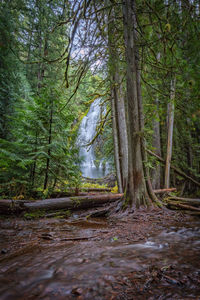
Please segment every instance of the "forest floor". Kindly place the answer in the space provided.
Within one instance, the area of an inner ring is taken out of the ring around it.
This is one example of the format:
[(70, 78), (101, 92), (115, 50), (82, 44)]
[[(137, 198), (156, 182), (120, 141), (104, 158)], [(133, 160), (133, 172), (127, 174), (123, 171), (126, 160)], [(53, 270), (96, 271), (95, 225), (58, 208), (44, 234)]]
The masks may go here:
[(62, 300), (66, 299), (93, 300), (114, 299), (118, 300), (133, 299), (200, 299), (200, 219), (186, 216), (171, 211), (158, 209), (140, 209), (131, 213), (118, 213), (112, 214), (108, 217), (94, 218), (88, 217), (92, 212), (102, 211), (101, 207), (85, 212), (81, 211), (73, 213), (69, 218), (43, 218), (26, 220), (22, 217), (5, 217), (0, 220), (0, 300), (29, 299)]

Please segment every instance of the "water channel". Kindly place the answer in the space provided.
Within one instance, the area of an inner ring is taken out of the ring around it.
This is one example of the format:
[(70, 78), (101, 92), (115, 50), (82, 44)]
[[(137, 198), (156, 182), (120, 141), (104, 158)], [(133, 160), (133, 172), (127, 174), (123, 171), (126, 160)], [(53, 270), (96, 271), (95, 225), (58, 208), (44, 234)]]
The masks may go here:
[[(1, 248), (6, 248), (14, 242), (21, 246), (30, 240), (31, 250), (25, 250), (2, 260), (2, 256), (8, 254), (0, 254), (0, 300), (25, 299), (82, 299), (87, 300), (122, 299), (200, 299), (200, 222), (195, 220), (184, 225), (175, 224), (157, 233), (152, 233), (145, 241), (137, 242), (120, 240), (106, 235), (109, 225), (107, 219), (101, 219), (74, 221), (48, 219), (39, 221), (30, 221), (16, 220), (12, 222), (1, 221), (0, 238)], [(70, 240), (70, 238), (77, 238), (77, 240)], [(79, 236), (84, 239), (78, 240)]]

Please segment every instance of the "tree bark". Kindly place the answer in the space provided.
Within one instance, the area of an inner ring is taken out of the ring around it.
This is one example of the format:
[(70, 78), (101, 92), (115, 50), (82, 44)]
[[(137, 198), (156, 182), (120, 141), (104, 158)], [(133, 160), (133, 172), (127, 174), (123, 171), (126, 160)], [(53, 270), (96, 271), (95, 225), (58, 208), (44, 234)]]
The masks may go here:
[(143, 119), (141, 89), (139, 67), (139, 55), (136, 43), (137, 40), (136, 33), (135, 0), (124, 0), (123, 5), (124, 36), (125, 43), (126, 63), (126, 73), (127, 95), (127, 106), (128, 114), (127, 118), (128, 140), (128, 180), (126, 190), (126, 198), (130, 204), (134, 204), (138, 207), (141, 205), (148, 205), (150, 198), (154, 197), (152, 189), (149, 180), (149, 175), (144, 165), (145, 157), (146, 157), (144, 143)]
[(105, 195), (100, 194), (102, 195), (79, 196), (75, 197), (61, 198), (52, 199), (38, 200), (34, 202), (29, 202), (17, 200), (13, 201), (14, 200), (0, 200), (0, 211), (6, 213), (25, 211), (45, 210), (64, 209), (82, 209), (95, 207), (100, 206), (106, 203), (114, 202), (115, 201), (123, 198), (123, 194), (103, 194)]
[[(35, 181), (36, 168), (37, 164), (37, 159), (35, 156), (33, 163), (31, 167), (30, 179), (31, 183), (31, 187), (34, 187)], [(38, 141), (38, 132), (36, 128), (35, 139), (35, 146), (34, 151), (35, 155), (37, 153)]]
[(167, 189), (160, 189), (154, 190), (154, 193), (157, 194), (168, 193), (173, 192), (177, 190), (176, 188), (169, 188)]
[[(120, 72), (120, 66), (121, 64), (120, 59), (120, 55), (118, 49), (118, 40), (117, 42), (118, 34), (115, 24), (116, 12), (116, 8), (112, 7), (108, 12), (108, 36), (109, 58), (110, 87), (111, 88), (112, 102), (113, 133), (114, 137), (115, 155), (116, 168), (117, 174), (118, 188), (121, 193), (124, 189), (126, 184), (128, 172), (128, 144), (127, 137), (126, 118), (125, 111), (124, 94), (122, 88), (123, 81)], [(107, 5), (111, 5), (110, 1), (106, 1)]]
[(168, 103), (168, 128), (167, 147), (166, 161), (165, 172), (165, 185), (164, 183), (165, 188), (169, 188), (170, 182), (170, 169), (172, 153), (173, 137), (174, 116), (174, 106), (175, 92), (175, 88), (176, 80), (175, 78), (171, 80), (171, 86), (170, 99), (170, 103)]
[(48, 156), (46, 162), (45, 178), (44, 181), (44, 191), (47, 187), (48, 181), (49, 169), (50, 159), (51, 151), (50, 147), (52, 140), (52, 132), (53, 116), (53, 102), (51, 99), (50, 115), (49, 124), (49, 128), (48, 145), (48, 153), (47, 151)]
[(179, 208), (193, 211), (197, 211), (200, 212), (200, 208), (194, 207), (189, 205), (178, 203), (169, 202), (168, 204), (171, 206), (171, 204), (174, 208), (175, 207)]
[[(152, 145), (155, 150), (155, 153), (160, 156), (161, 156), (161, 146), (160, 133), (160, 129), (159, 112), (158, 114), (159, 108), (158, 99), (155, 100), (156, 112), (156, 118), (153, 122), (153, 141)], [(161, 179), (160, 181), (161, 175), (161, 169), (160, 164), (156, 164), (156, 165), (152, 171), (152, 188), (155, 189), (160, 189), (160, 185)]]
[[(171, 196), (167, 198), (167, 202), (169, 200), (173, 200), (181, 202), (187, 203), (191, 205), (200, 205), (200, 199), (185, 198), (181, 197)], [(176, 203), (175, 201), (174, 203)]]
[(116, 84), (114, 89), (116, 94), (115, 101), (116, 111), (116, 115), (118, 122), (117, 121), (118, 126), (119, 146), (120, 150), (119, 152), (120, 156), (119, 158), (121, 166), (122, 182), (122, 191), (124, 191), (126, 185), (128, 174), (128, 143), (127, 130), (126, 123), (125, 106), (123, 93), (122, 88), (122, 78), (119, 74), (119, 69), (117, 69), (114, 76), (114, 81)]
[(116, 116), (114, 98), (113, 92), (111, 90), (112, 100), (111, 98), (112, 104), (112, 127), (113, 133), (114, 151), (115, 166), (116, 170), (117, 182), (119, 192), (122, 192), (123, 188), (122, 187), (122, 178), (120, 162), (119, 157), (119, 141), (117, 131)]

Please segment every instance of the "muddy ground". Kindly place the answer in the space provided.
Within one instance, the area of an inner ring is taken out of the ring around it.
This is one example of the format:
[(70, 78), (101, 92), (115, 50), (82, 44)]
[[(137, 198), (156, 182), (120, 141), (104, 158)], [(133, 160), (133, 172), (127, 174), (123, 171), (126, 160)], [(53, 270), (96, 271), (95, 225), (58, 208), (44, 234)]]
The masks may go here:
[(89, 217), (91, 211), (84, 212), (82, 211), (73, 213), (70, 217), (42, 218), (31, 220), (27, 220), (22, 217), (8, 217), (1, 218), (0, 225), (0, 300), (24, 299), (72, 299), (87, 300), (114, 299), (118, 300), (133, 299), (200, 299), (200, 219), (184, 216), (182, 214), (170, 211), (157, 209), (141, 209), (134, 212), (115, 213), (108, 217), (94, 218)]

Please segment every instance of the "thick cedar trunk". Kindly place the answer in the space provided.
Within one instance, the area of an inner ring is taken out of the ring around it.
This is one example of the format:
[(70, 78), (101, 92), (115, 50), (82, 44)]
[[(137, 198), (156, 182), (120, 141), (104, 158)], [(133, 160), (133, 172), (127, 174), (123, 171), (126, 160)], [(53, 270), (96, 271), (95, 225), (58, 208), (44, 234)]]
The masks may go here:
[(40, 210), (45, 209), (43, 210), (66, 209), (79, 209), (90, 208), (98, 206), (100, 206), (103, 204), (113, 202), (117, 200), (122, 199), (123, 195), (123, 194), (103, 194), (99, 195), (81, 196), (65, 198), (48, 199), (42, 200), (38, 200), (34, 202), (29, 201), (29, 202), (17, 200), (13, 201), (14, 200), (0, 200), (0, 212), (8, 213), (12, 212), (29, 211)]
[(128, 178), (126, 196), (129, 203), (133, 203), (137, 206), (143, 205), (148, 205), (149, 199), (149, 195), (152, 196), (153, 194), (150, 184), (147, 192), (146, 184), (149, 178), (143, 164), (146, 156), (144, 146), (143, 133), (143, 121), (141, 91), (140, 80), (140, 76), (138, 68), (139, 62), (138, 64), (139, 57), (136, 42), (136, 29), (135, 6), (134, 1), (126, 0), (123, 3), (124, 29), (126, 60), (126, 72), (127, 94), (127, 104), (128, 118), (127, 122), (128, 136)]
[(139, 123), (141, 135), (140, 141), (141, 147), (141, 152), (143, 167), (145, 182), (148, 194), (146, 192), (146, 197), (148, 197), (148, 201), (146, 198), (146, 202), (147, 206), (149, 204), (149, 200), (154, 202), (157, 206), (162, 206), (161, 202), (158, 200), (153, 190), (152, 185), (150, 178), (149, 168), (146, 166), (147, 162), (146, 144), (144, 136), (144, 117), (142, 101), (141, 88), (140, 70), (139, 63), (139, 52), (137, 48), (136, 47), (136, 51), (135, 60), (136, 64), (137, 84), (138, 104), (139, 119)]
[(171, 80), (171, 86), (170, 99), (170, 103), (168, 103), (168, 127), (167, 146), (166, 162), (165, 171), (165, 185), (164, 183), (165, 188), (169, 188), (170, 182), (170, 169), (172, 153), (173, 138), (173, 134), (174, 116), (174, 106), (175, 90), (175, 86), (176, 82), (175, 78)]

